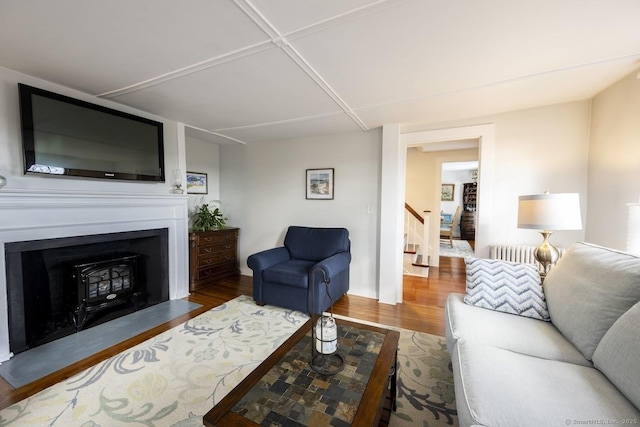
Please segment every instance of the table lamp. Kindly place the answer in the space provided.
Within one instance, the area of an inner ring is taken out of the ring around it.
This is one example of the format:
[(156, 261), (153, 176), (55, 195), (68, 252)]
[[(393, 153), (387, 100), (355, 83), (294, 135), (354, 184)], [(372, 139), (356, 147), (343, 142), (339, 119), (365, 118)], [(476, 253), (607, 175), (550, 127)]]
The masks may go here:
[(544, 278), (550, 265), (554, 264), (559, 258), (559, 250), (549, 243), (549, 237), (554, 231), (563, 230), (580, 230), (582, 226), (579, 199), (579, 193), (560, 193), (550, 194), (546, 191), (545, 194), (520, 196), (518, 207), (518, 228), (533, 229), (539, 230), (543, 237), (543, 243), (534, 250), (535, 259), (542, 265), (541, 277)]

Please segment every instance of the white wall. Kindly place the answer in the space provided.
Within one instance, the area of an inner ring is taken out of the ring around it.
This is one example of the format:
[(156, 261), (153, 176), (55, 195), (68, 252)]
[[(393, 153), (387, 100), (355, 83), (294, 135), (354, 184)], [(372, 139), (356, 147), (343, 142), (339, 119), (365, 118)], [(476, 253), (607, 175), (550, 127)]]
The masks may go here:
[(216, 201), (220, 200), (219, 145), (214, 143), (201, 140), (190, 136), (185, 136), (186, 154), (186, 171), (202, 173), (207, 173), (208, 194), (204, 195), (189, 195), (188, 200), (188, 208), (190, 213), (193, 211), (195, 206), (205, 203), (211, 203), (211, 206), (219, 207), (226, 216), (226, 208)]
[[(541, 235), (533, 230), (517, 229), (517, 212), (518, 196), (528, 194), (539, 194), (547, 190), (553, 193), (576, 192), (580, 194), (583, 222), (586, 216), (587, 196), (587, 171), (589, 143), (590, 110), (591, 101), (581, 101), (517, 111), (472, 119), (427, 126), (414, 126), (402, 130), (413, 132), (421, 130), (442, 129), (490, 123), (495, 124), (495, 138), (493, 159), (494, 167), (494, 183), (490, 189), (483, 187), (483, 191), (490, 190), (492, 202), (490, 243), (538, 245), (541, 241)], [(551, 238), (553, 244), (560, 247), (568, 247), (574, 242), (584, 240), (585, 230), (575, 231), (558, 231)], [(479, 200), (481, 210), (483, 201)]]
[[(225, 145), (220, 147), (220, 197), (230, 224), (240, 227), (239, 250), (240, 265), (242, 274), (252, 275), (246, 264), (247, 257), (253, 253), (281, 245), (288, 225), (331, 227), (346, 227), (350, 232), (352, 255), (350, 293), (376, 298), (377, 234), (381, 136), (380, 131), (371, 131), (311, 138), (244, 145)], [(335, 168), (334, 200), (305, 200), (305, 171), (312, 168)], [(370, 206), (373, 213), (367, 213)]]
[(594, 98), (589, 161), (587, 232), (587, 240), (597, 244), (622, 250), (626, 249), (627, 214), (626, 203), (638, 203), (640, 195), (640, 79), (636, 78), (637, 70), (607, 89)]

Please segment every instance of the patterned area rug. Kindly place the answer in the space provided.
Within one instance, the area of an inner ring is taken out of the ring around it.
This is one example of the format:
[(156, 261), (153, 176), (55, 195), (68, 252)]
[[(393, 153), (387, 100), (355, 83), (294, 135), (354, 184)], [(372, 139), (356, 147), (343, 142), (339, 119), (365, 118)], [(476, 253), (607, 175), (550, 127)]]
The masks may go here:
[(439, 255), (449, 257), (458, 257), (462, 258), (467, 257), (474, 257), (474, 252), (468, 241), (464, 240), (453, 240), (453, 248), (451, 248), (448, 239), (446, 242), (441, 240), (439, 247)]
[[(142, 343), (14, 405), (0, 411), (0, 426), (127, 426), (201, 426), (203, 416), (309, 318), (304, 314), (270, 306), (258, 307), (250, 297), (242, 296)], [(457, 425), (450, 362), (443, 338), (402, 329), (399, 350), (398, 412), (392, 415), (391, 426), (424, 426)]]
[(458, 426), (450, 355), (446, 348), (445, 338), (408, 330), (401, 330), (398, 356), (399, 366), (397, 411), (391, 414), (390, 427), (415, 427)]

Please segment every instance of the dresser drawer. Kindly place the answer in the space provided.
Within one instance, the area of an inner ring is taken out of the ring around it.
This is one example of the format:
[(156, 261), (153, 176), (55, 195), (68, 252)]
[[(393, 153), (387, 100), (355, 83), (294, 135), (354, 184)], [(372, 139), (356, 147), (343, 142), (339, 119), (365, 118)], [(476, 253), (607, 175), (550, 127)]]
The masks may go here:
[(208, 256), (203, 256), (199, 257), (198, 262), (198, 267), (199, 269), (207, 267), (224, 262), (235, 261), (236, 257), (235, 250), (227, 250), (223, 251), (217, 252)]
[(212, 280), (227, 276), (236, 273), (236, 266), (234, 261), (225, 263), (206, 268), (198, 269), (197, 280), (202, 281)]
[(236, 252), (236, 241), (231, 241), (229, 242), (217, 243), (206, 246), (198, 247), (198, 258), (205, 257), (209, 257), (217, 254), (223, 252)]
[(237, 230), (219, 230), (221, 231), (203, 233), (197, 236), (197, 241), (196, 243), (198, 247), (203, 247), (205, 246), (219, 244), (227, 242), (235, 242), (237, 239)]

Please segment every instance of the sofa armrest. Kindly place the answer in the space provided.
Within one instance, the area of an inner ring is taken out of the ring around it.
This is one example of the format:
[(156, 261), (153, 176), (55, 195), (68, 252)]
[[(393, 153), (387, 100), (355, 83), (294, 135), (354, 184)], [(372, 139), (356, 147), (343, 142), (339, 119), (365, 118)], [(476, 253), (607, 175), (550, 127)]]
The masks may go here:
[(289, 260), (290, 256), (288, 250), (284, 247), (278, 247), (256, 253), (248, 257), (247, 264), (254, 272), (254, 274), (263, 270), (273, 265)]

